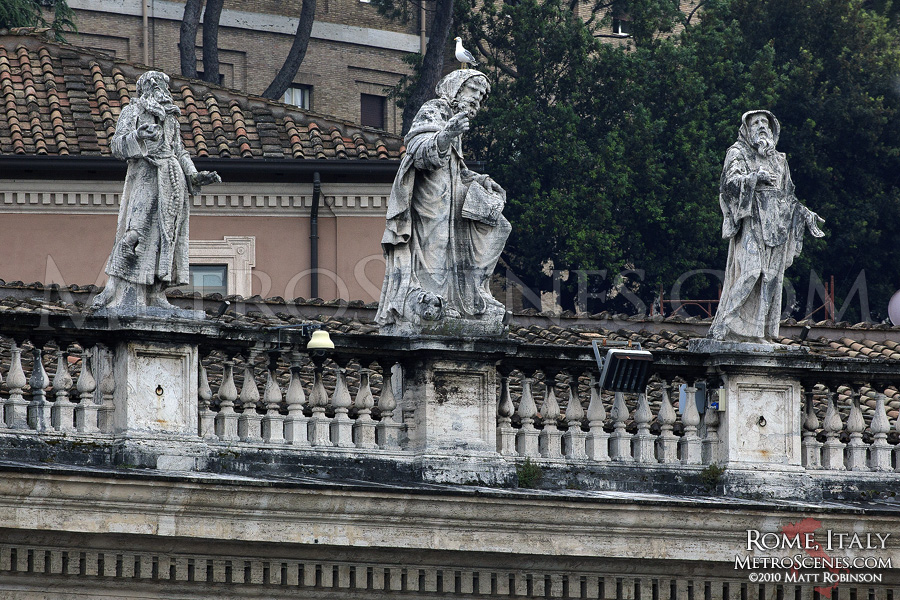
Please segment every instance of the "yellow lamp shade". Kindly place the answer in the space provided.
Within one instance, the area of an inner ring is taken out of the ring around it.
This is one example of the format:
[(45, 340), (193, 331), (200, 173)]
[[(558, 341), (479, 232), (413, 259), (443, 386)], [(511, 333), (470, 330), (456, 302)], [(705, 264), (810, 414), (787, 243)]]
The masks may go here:
[(326, 330), (320, 329), (315, 331), (314, 331), (307, 345), (307, 350), (333, 350), (335, 346)]

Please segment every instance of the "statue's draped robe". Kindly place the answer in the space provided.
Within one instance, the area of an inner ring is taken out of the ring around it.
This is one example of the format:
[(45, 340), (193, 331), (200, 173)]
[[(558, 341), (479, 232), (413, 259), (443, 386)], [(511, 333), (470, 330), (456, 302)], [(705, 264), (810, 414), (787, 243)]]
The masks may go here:
[(428, 101), (420, 110), (406, 137), (407, 149), (394, 182), (388, 205), (386, 227), (382, 242), (386, 260), (386, 272), (376, 319), (381, 325), (400, 322), (410, 292), (421, 290), (442, 296), (447, 313), (457, 311), (462, 318), (476, 318), (493, 305), (502, 309), (503, 305), (492, 297), (489, 288), (490, 278), (511, 230), (509, 222), (501, 215), (498, 224), (494, 227), (461, 217), (462, 204), (471, 180), (483, 177), (467, 169), (462, 157), (460, 138), (456, 137), (447, 152), (441, 154), (436, 138), (453, 115), (450, 105), (444, 98)]
[[(111, 145), (113, 156), (128, 161), (128, 169), (120, 204), (116, 240), (106, 267), (106, 273), (134, 284), (147, 285), (162, 283), (164, 287), (188, 284), (189, 270), (188, 246), (190, 201), (188, 177), (196, 172), (188, 153), (183, 147), (178, 119), (171, 113), (162, 118), (148, 110), (137, 99), (122, 110)], [(158, 141), (137, 139), (137, 130), (144, 123), (159, 124), (162, 134)], [(138, 233), (137, 252), (130, 253), (122, 242), (126, 232), (132, 230)]]
[[(774, 340), (778, 335), (782, 306), (782, 290), (784, 273), (801, 251), (805, 226), (805, 209), (796, 198), (785, 155), (777, 152), (767, 157), (760, 156), (747, 140), (746, 126), (739, 140), (727, 152), (720, 184), (720, 204), (723, 214), (723, 237), (730, 240), (723, 290), (718, 309), (709, 334), (715, 339), (760, 342)], [(774, 185), (757, 183), (757, 173), (761, 167), (774, 174), (776, 181)]]

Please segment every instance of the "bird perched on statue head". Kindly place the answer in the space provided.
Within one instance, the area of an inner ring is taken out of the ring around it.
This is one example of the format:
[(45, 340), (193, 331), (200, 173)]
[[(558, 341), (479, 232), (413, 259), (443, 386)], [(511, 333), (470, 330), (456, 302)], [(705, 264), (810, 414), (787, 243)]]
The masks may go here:
[(463, 47), (461, 37), (455, 37), (456, 44), (455, 57), (461, 64), (461, 68), (466, 68), (466, 66), (476, 67), (477, 64), (472, 53), (467, 50)]

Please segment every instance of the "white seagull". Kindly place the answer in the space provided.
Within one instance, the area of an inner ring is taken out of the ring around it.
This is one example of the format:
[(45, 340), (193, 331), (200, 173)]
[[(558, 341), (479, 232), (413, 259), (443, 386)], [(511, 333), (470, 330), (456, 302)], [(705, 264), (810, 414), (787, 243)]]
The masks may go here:
[(456, 44), (455, 57), (461, 64), (461, 68), (465, 68), (466, 63), (474, 68), (477, 64), (472, 53), (464, 48), (460, 37), (455, 37)]

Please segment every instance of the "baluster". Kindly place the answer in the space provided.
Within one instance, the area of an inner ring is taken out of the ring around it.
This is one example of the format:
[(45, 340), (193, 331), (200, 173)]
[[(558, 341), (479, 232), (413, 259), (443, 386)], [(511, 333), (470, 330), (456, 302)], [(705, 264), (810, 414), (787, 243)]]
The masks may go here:
[(539, 435), (539, 447), (541, 456), (548, 458), (562, 458), (561, 439), (562, 433), (558, 430), (557, 423), (560, 413), (555, 394), (555, 372), (545, 371), (545, 397), (541, 409), (543, 428)]
[(33, 368), (30, 383), (32, 394), (32, 399), (28, 409), (28, 422), (30, 427), (40, 432), (46, 431), (51, 428), (51, 404), (46, 398), (46, 388), (51, 384), (42, 362), (42, 348), (36, 343), (33, 349)]
[(605, 462), (609, 460), (609, 435), (604, 429), (604, 424), (607, 416), (600, 392), (599, 384), (596, 380), (595, 376), (592, 372), (590, 386), (590, 400), (587, 412), (589, 428), (586, 438), (586, 452), (589, 459), (598, 462)]
[(232, 357), (228, 357), (224, 362), (223, 377), (218, 392), (220, 410), (215, 420), (216, 433), (220, 440), (229, 442), (238, 441), (238, 424), (239, 416), (234, 409), (234, 403), (237, 399), (238, 395), (233, 375), (234, 361)]
[(51, 409), (51, 421), (54, 427), (58, 431), (66, 433), (75, 431), (74, 418), (75, 404), (69, 399), (69, 391), (73, 385), (73, 379), (68, 369), (68, 354), (62, 345), (57, 352), (57, 368), (52, 384), (55, 400), (54, 404)]
[(812, 384), (804, 385), (806, 398), (806, 408), (803, 421), (802, 448), (802, 463), (805, 468), (810, 469), (821, 469), (821, 450), (822, 444), (816, 440), (816, 433), (819, 426), (819, 421), (814, 410), (814, 396)]
[(77, 431), (83, 433), (99, 433), (98, 420), (99, 406), (94, 403), (94, 391), (96, 387), (96, 381), (92, 374), (90, 353), (87, 348), (83, 348), (81, 358), (81, 371), (75, 387), (79, 393), (80, 401), (75, 410), (75, 423)]
[(871, 428), (874, 438), (871, 448), (870, 455), (870, 468), (874, 471), (891, 471), (891, 446), (887, 441), (887, 435), (890, 431), (890, 425), (886, 411), (886, 397), (882, 392), (876, 395), (876, 403), (875, 414), (871, 424)]
[(6, 405), (6, 425), (13, 429), (28, 429), (27, 411), (29, 403), (23, 398), (23, 389), (28, 382), (23, 370), (21, 360), (21, 350), (14, 339), (11, 346), (11, 359), (10, 368), (7, 379), (7, 386), (9, 390), (9, 395)]
[(511, 425), (511, 416), (514, 414), (515, 408), (511, 398), (509, 387), (509, 380), (510, 370), (502, 365), (497, 368), (500, 378), (501, 385), (497, 408), (497, 451), (504, 456), (515, 456), (516, 452), (515, 447), (515, 430)]
[(116, 386), (114, 374), (114, 355), (111, 349), (101, 347), (101, 364), (102, 368), (99, 386), (101, 404), (99, 408), (98, 417), (98, 424), (102, 433), (113, 433), (115, 429), (115, 408), (114, 397)]
[(288, 407), (288, 414), (285, 420), (285, 438), (288, 443), (295, 446), (309, 446), (309, 430), (308, 426), (309, 420), (304, 414), (303, 409), (306, 399), (300, 377), (300, 363), (301, 355), (297, 352), (292, 352), (292, 358), (290, 370), (291, 378), (285, 397)]
[[(900, 442), (894, 448), (894, 458), (895, 470), (900, 473)], [(900, 415), (895, 419), (894, 427), (897, 433), (900, 434)]]
[(374, 399), (370, 384), (370, 369), (361, 366), (360, 373), (360, 385), (354, 403), (358, 416), (353, 426), (354, 440), (356, 447), (367, 449), (377, 448), (376, 437), (376, 423), (371, 417), (371, 411), (374, 406)]
[(578, 393), (578, 376), (570, 371), (569, 376), (569, 395), (565, 417), (568, 424), (568, 428), (563, 437), (565, 448), (565, 456), (570, 459), (583, 460), (587, 458), (586, 451), (586, 433), (582, 431), (581, 424), (585, 414)]
[(657, 450), (659, 462), (666, 464), (678, 463), (678, 437), (673, 432), (673, 427), (676, 420), (677, 416), (670, 399), (670, 393), (671, 387), (668, 381), (662, 380), (661, 397), (661, 406), (657, 418), (660, 425), (661, 432), (657, 440)]
[(397, 423), (393, 416), (397, 404), (394, 393), (392, 378), (392, 368), (385, 366), (383, 372), (382, 390), (378, 402), (378, 407), (381, 413), (381, 420), (376, 427), (378, 444), (383, 449), (400, 449), (400, 434), (403, 427), (402, 423)]
[(273, 444), (285, 444), (284, 429), (284, 416), (280, 414), (282, 394), (277, 381), (276, 372), (278, 355), (274, 352), (270, 354), (267, 375), (267, 379), (263, 399), (266, 410), (261, 422), (262, 436), (265, 442)]
[(650, 433), (650, 423), (652, 415), (646, 393), (640, 393), (638, 396), (638, 404), (634, 419), (637, 427), (637, 432), (632, 440), (632, 448), (634, 460), (639, 463), (655, 463), (656, 459), (654, 451), (655, 436)]
[(256, 409), (260, 399), (260, 395), (254, 372), (254, 364), (255, 355), (251, 351), (244, 365), (244, 373), (242, 386), (239, 398), (240, 404), (243, 410), (238, 419), (238, 436), (241, 441), (256, 443), (262, 442), (261, 427), (262, 415), (258, 414)]
[(850, 433), (850, 439), (847, 445), (846, 459), (848, 469), (856, 471), (861, 470), (868, 470), (866, 462), (867, 447), (862, 440), (862, 434), (865, 429), (865, 423), (860, 406), (860, 390), (854, 390), (851, 394), (851, 408), (847, 424), (847, 428)]
[(836, 407), (837, 392), (835, 391), (829, 395), (828, 407), (825, 416), (824, 428), (826, 433), (826, 439), (823, 450), (823, 468), (830, 470), (845, 470), (844, 459), (844, 451), (845, 445), (840, 441), (839, 436), (843, 426), (839, 413)]
[(703, 422), (706, 433), (702, 441), (701, 456), (703, 464), (716, 464), (719, 453), (719, 438), (718, 434), (719, 418), (718, 411), (712, 407), (712, 394), (707, 393), (707, 398), (706, 409), (703, 418)]
[(522, 425), (517, 435), (517, 451), (520, 456), (531, 457), (537, 457), (539, 454), (539, 432), (533, 425), (537, 410), (532, 393), (532, 387), (533, 379), (523, 373), (522, 382), (522, 396), (519, 403), (518, 414), (521, 420)]
[(313, 356), (314, 368), (314, 384), (309, 399), (309, 403), (312, 409), (312, 415), (309, 424), (311, 446), (331, 446), (329, 420), (325, 415), (328, 399), (323, 380), (323, 357)]
[(620, 462), (632, 462), (633, 458), (631, 452), (631, 442), (632, 434), (627, 433), (626, 428), (626, 422), (629, 416), (629, 411), (625, 402), (624, 393), (620, 392), (615, 392), (613, 406), (610, 415), (614, 423), (614, 430), (610, 440), (611, 456), (613, 461)]
[(352, 399), (345, 381), (345, 371), (347, 362), (344, 356), (333, 357), (336, 362), (335, 373), (336, 381), (331, 403), (335, 414), (330, 425), (332, 444), (337, 447), (348, 448), (354, 447), (352, 436), (353, 422), (348, 415), (348, 410), (352, 404)]
[(200, 359), (199, 364), (198, 399), (199, 416), (198, 429), (198, 434), (201, 438), (208, 439), (215, 439), (215, 420), (216, 416), (215, 412), (211, 410), (212, 393), (208, 378), (207, 370)]
[(696, 403), (696, 395), (697, 389), (692, 385), (686, 386), (686, 407), (682, 416), (682, 420), (684, 427), (684, 435), (680, 442), (681, 458), (682, 464), (701, 464), (702, 444), (697, 432), (700, 421), (700, 417)]

